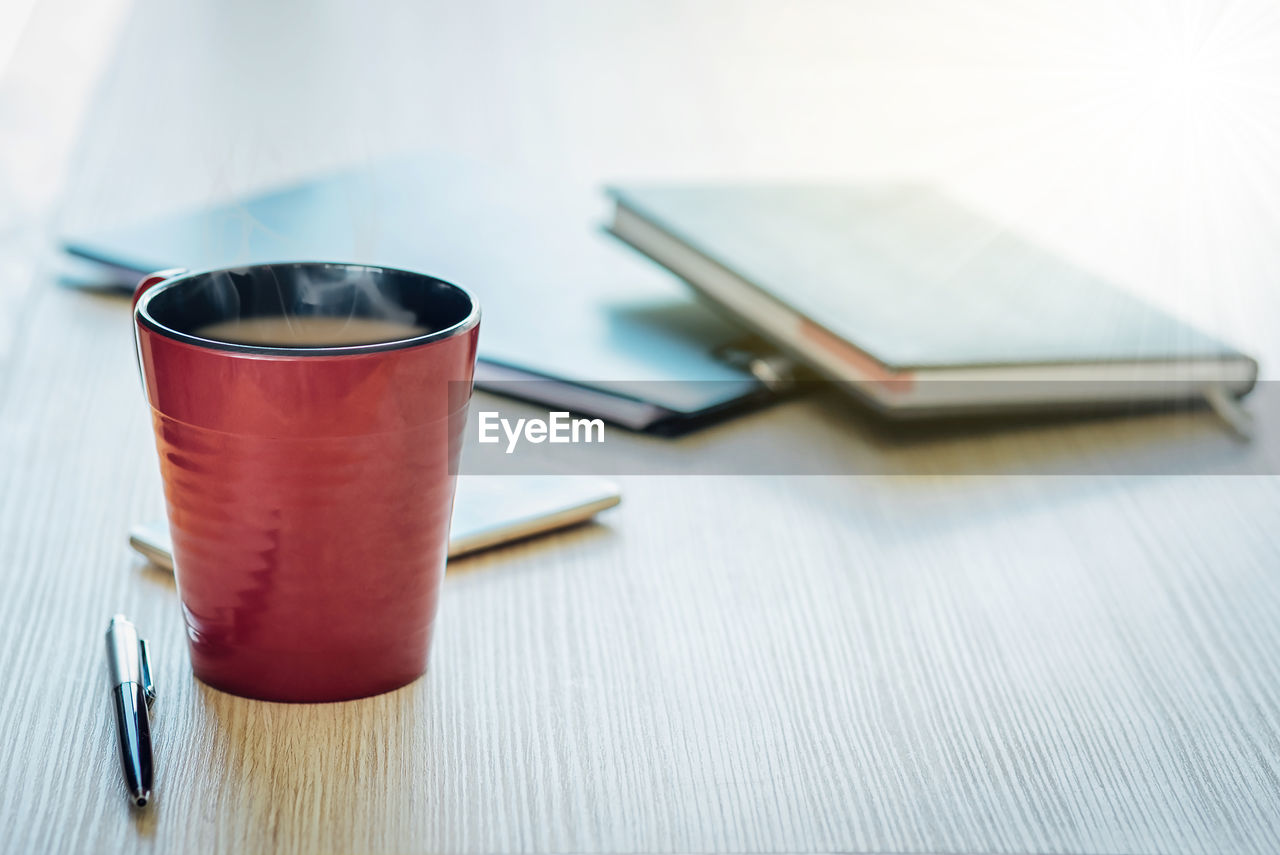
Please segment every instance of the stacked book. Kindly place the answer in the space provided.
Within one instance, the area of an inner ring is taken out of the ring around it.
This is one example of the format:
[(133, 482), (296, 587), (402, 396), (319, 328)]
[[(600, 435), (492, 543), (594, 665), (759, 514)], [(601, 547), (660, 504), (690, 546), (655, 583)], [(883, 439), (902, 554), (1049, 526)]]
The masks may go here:
[[(806, 367), (892, 417), (1025, 408), (1114, 406), (1205, 397), (1221, 410), (1253, 387), (1258, 369), (1253, 359), (923, 185), (631, 186), (611, 189), (616, 211), (609, 232), (659, 264), (655, 265), (609, 239), (575, 205), (564, 206), (564, 191), (473, 162), (439, 157), (409, 157), (340, 171), (220, 204), (167, 214), (153, 221), (72, 232), (62, 240), (68, 255), (92, 262), (93, 277), (129, 288), (152, 269), (213, 268), (280, 260), (325, 259), (405, 267), (459, 282), (478, 296), (485, 314), (475, 383), (483, 389), (608, 420), (632, 429), (672, 435), (777, 398)], [(706, 300), (692, 299), (681, 279)]]

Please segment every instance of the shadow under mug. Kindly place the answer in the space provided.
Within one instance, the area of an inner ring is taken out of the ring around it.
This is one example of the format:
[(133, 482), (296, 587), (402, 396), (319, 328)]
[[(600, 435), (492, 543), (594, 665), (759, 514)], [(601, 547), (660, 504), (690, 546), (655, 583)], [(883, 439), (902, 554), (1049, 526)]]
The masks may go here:
[[(415, 680), (426, 668), (447, 547), (457, 463), (475, 363), (479, 323), (477, 302), (461, 288), (425, 275), (381, 267), (311, 262), (256, 265), (203, 272), (165, 271), (142, 280), (134, 297), (134, 329), (146, 396), (150, 405), (173, 543), (176, 576), (195, 676), (216, 688), (250, 698), (297, 702), (338, 701), (390, 691)], [(409, 338), (366, 344), (308, 347), (251, 345), (209, 340), (195, 334), (207, 325), (230, 319), (300, 314), (379, 318), (389, 307), (426, 331)]]

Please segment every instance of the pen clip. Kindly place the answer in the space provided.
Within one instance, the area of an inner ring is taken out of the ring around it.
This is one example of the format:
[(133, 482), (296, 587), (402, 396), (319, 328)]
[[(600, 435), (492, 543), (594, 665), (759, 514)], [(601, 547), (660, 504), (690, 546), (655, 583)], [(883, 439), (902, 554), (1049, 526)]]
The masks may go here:
[(140, 680), (146, 703), (149, 708), (156, 701), (157, 695), (153, 681), (148, 643), (143, 639), (138, 639), (138, 645)]

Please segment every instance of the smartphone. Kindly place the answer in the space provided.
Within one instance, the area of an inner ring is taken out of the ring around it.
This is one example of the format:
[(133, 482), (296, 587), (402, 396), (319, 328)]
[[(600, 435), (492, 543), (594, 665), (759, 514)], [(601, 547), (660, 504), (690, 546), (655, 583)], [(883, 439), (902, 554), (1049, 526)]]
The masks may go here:
[[(448, 551), (450, 559), (587, 522), (603, 510), (619, 505), (621, 498), (618, 488), (606, 480), (588, 476), (533, 475), (527, 476), (463, 476), (458, 477)], [(167, 522), (155, 521), (132, 526), (129, 535), (130, 545), (155, 565), (173, 571), (172, 548)]]

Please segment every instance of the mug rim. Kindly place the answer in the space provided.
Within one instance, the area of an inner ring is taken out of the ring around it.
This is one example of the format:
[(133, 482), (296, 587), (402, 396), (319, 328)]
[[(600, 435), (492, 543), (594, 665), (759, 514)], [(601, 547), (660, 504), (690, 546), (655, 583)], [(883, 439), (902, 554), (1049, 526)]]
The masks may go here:
[[(477, 326), (480, 319), (479, 303), (471, 292), (453, 283), (425, 273), (384, 265), (327, 261), (281, 261), (217, 267), (179, 273), (147, 289), (138, 300), (133, 313), (138, 324), (165, 337), (205, 349), (247, 354), (285, 356), (340, 356), (382, 352), (420, 346), (459, 335)], [(336, 268), (397, 273), (430, 281), (454, 289), (466, 298), (470, 308), (464, 319), (445, 328), (409, 338), (358, 344), (316, 347), (252, 345), (204, 338), (164, 325), (149, 313), (149, 304), (154, 297), (194, 278), (215, 274), (270, 268)]]

